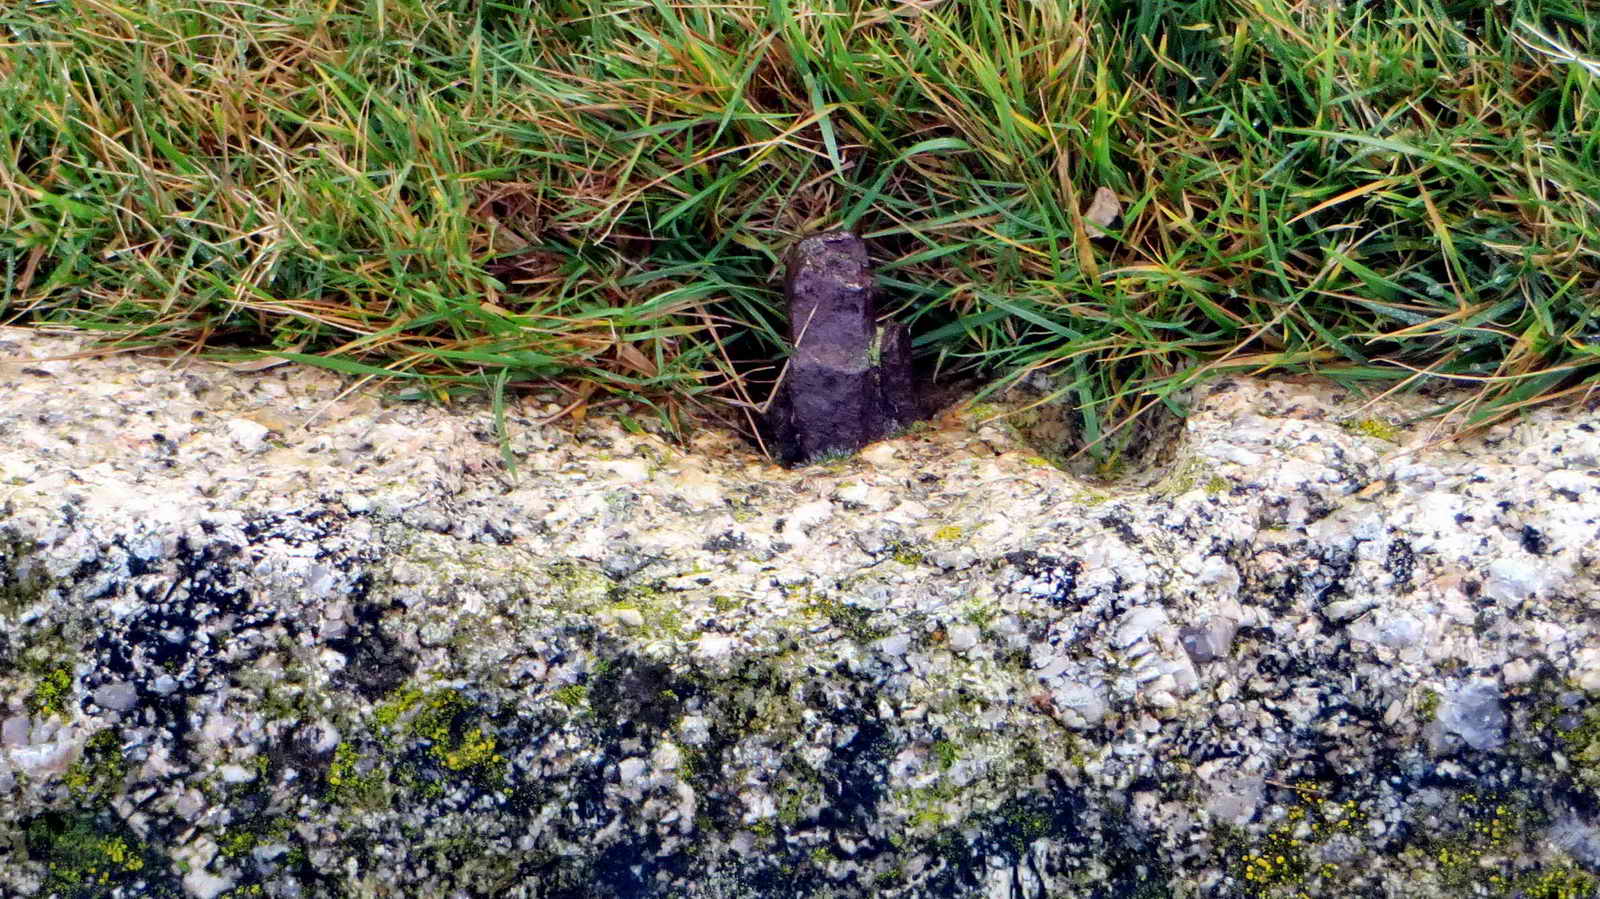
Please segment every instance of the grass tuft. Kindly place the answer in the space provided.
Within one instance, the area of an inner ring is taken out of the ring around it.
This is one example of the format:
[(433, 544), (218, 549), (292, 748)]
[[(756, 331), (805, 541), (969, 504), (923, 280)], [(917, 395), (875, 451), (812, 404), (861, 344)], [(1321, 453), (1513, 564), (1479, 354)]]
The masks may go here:
[[(170, 348), (248, 364), (264, 350), (365, 378), (399, 378), (411, 398), (559, 391), (564, 412), (645, 402), (675, 431), (682, 411), (759, 403), (784, 343), (777, 259), (799, 234), (850, 226), (870, 239), (896, 314), (913, 325), (917, 349), (938, 371), (1010, 379), (1045, 370), (1081, 414), (1084, 439), (1112, 455), (1128, 420), (1207, 376), (1230, 371), (1317, 372), (1363, 388), (1447, 381), (1477, 388), (1469, 400), (1443, 409), (1459, 427), (1481, 426), (1553, 397), (1590, 397), (1600, 365), (1600, 86), (1600, 15), (1589, 0), (1061, 0), (663, 2), (646, 0), (103, 3), (11, 3), (0, 17), (0, 321), (91, 330), (121, 349)], [(1117, 193), (1123, 216), (1107, 226), (1084, 214), (1100, 187)]]

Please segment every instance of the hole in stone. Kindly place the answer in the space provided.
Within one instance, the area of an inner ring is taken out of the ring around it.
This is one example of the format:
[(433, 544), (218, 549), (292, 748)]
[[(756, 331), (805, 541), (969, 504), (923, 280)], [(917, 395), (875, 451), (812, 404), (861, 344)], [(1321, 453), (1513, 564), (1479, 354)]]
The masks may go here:
[[(1044, 373), (1035, 373), (998, 392), (987, 402), (976, 403), (979, 420), (993, 419), (995, 423), (1008, 428), (1041, 457), (1078, 478), (1101, 485), (1148, 489), (1177, 474), (1175, 464), (1181, 454), (1184, 419), (1160, 401), (1150, 403), (1130, 423), (1109, 422), (1097, 437), (1091, 437), (1087, 420), (1072, 391), (1063, 392), (1059, 383)], [(1188, 392), (1177, 397), (1179, 404), (1188, 405)]]

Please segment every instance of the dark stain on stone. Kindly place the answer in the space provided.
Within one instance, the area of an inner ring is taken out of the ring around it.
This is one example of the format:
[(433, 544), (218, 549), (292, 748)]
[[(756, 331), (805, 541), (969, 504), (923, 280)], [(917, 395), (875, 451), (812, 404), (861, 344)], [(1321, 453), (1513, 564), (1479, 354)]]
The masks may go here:
[(1524, 525), (1521, 531), (1520, 540), (1522, 548), (1529, 553), (1541, 556), (1546, 554), (1550, 548), (1548, 539), (1540, 530), (1528, 525)]
[(338, 678), (368, 701), (376, 701), (397, 689), (411, 677), (416, 668), (416, 662), (400, 643), (386, 632), (382, 626), (383, 610), (373, 602), (356, 601), (351, 606), (356, 621), (345, 637), (329, 640), (329, 647), (346, 656), (347, 663)]
[(1415, 566), (1415, 553), (1408, 541), (1398, 538), (1391, 541), (1386, 552), (1385, 568), (1393, 577), (1397, 588), (1401, 593), (1410, 592)]
[(611, 660), (606, 670), (596, 676), (589, 688), (590, 706), (607, 721), (613, 722), (624, 739), (648, 733), (655, 735), (671, 726), (681, 713), (686, 687), (674, 676), (670, 665), (626, 654)]
[(1063, 608), (1069, 605), (1075, 597), (1077, 579), (1082, 570), (1081, 563), (1038, 554), (1032, 550), (1010, 552), (1004, 557), (1006, 562), (1017, 568), (1024, 577), (1044, 582), (1052, 587), (1046, 598), (1052, 606)]
[(1123, 543), (1131, 547), (1142, 546), (1142, 542), (1127, 519), (1116, 515), (1106, 515), (1100, 519), (1100, 524), (1115, 533)]

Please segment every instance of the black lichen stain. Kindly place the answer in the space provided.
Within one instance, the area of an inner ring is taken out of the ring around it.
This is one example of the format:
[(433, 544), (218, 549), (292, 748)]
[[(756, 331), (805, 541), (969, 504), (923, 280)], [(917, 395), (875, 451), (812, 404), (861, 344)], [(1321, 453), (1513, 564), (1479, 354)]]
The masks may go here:
[(1390, 542), (1386, 554), (1385, 568), (1393, 576), (1396, 587), (1402, 593), (1410, 591), (1416, 564), (1414, 551), (1409, 542), (1403, 539), (1396, 538)]
[(346, 656), (348, 662), (337, 678), (368, 701), (375, 701), (397, 689), (411, 677), (416, 668), (416, 661), (400, 642), (385, 631), (382, 625), (384, 610), (377, 603), (365, 601), (371, 584), (371, 577), (364, 572), (356, 581), (351, 597), (355, 623), (344, 637), (328, 640), (329, 647)]
[(1018, 569), (1024, 577), (1048, 584), (1051, 588), (1046, 598), (1052, 606), (1063, 608), (1071, 604), (1075, 598), (1078, 577), (1082, 570), (1082, 564), (1075, 560), (1064, 560), (1051, 556), (1041, 555), (1033, 551), (1019, 551), (1006, 554), (1005, 561)]
[(1130, 547), (1140, 547), (1143, 543), (1134, 530), (1129, 520), (1125, 517), (1113, 515), (1108, 515), (1100, 518), (1100, 524), (1115, 533), (1123, 543)]
[(591, 707), (604, 718), (614, 723), (621, 738), (625, 739), (649, 733), (653, 738), (667, 728), (681, 715), (683, 703), (690, 688), (674, 675), (669, 664), (640, 658), (630, 653), (612, 659), (607, 666), (593, 678), (589, 693)]
[(730, 552), (744, 549), (749, 546), (749, 542), (745, 535), (730, 530), (707, 539), (702, 545), (702, 549), (711, 552)]
[(1550, 546), (1548, 538), (1539, 530), (1531, 526), (1526, 525), (1521, 529), (1520, 540), (1523, 550), (1534, 555), (1541, 556), (1549, 552)]
[(681, 854), (662, 856), (660, 852), (661, 840), (652, 834), (642, 838), (632, 838), (610, 845), (595, 858), (582, 884), (550, 892), (551, 899), (642, 899), (670, 894), (660, 888), (658, 882), (683, 883), (689, 867), (689, 860)]
[(165, 696), (152, 696), (149, 701), (159, 723), (174, 735), (173, 745), (182, 753), (190, 725), (187, 698), (201, 690), (209, 679), (237, 667), (239, 660), (224, 661), (215, 650), (218, 645), (233, 644), (243, 634), (266, 627), (276, 619), (276, 610), (253, 603), (248, 592), (236, 586), (229, 562), (241, 551), (235, 544), (216, 542), (197, 549), (185, 538), (179, 538), (173, 560), (178, 570), (169, 582), (134, 588), (141, 601), (136, 613), (99, 633), (92, 647), (98, 670), (112, 678), (144, 684), (166, 674), (174, 679), (176, 687)]
[(855, 728), (855, 735), (846, 745), (835, 748), (820, 773), (825, 802), (815, 822), (835, 833), (846, 829), (863, 842), (855, 857), (872, 857), (889, 849), (887, 841), (870, 836), (868, 832), (876, 819), (887, 788), (889, 758), (893, 748), (887, 728), (878, 720), (867, 685), (856, 685), (862, 689), (857, 703), (834, 707), (819, 692), (810, 704), (812, 709), (823, 712), (824, 717), (840, 729)]
[(149, 561), (139, 556), (128, 547), (126, 535), (119, 535), (112, 539), (112, 544), (121, 550), (127, 572), (130, 577), (139, 577), (157, 570)]
[[(1288, 612), (1287, 604), (1303, 590), (1310, 591), (1320, 616), (1328, 604), (1349, 595), (1346, 583), (1354, 566), (1355, 554), (1353, 550), (1334, 547), (1328, 547), (1313, 554), (1319, 564), (1311, 573), (1291, 575), (1279, 593), (1279, 598), (1286, 603), (1275, 611)], [(1325, 635), (1337, 632), (1343, 625), (1322, 615), (1321, 632)]]
[(1086, 899), (1163, 899), (1171, 895), (1167, 873), (1157, 862), (1147, 840), (1118, 813), (1090, 807), (1081, 791), (1069, 786), (1058, 772), (1050, 771), (1046, 789), (1012, 796), (991, 812), (976, 815), (943, 832), (921, 849), (939, 859), (943, 866), (917, 889), (917, 895), (954, 899), (977, 894), (995, 867), (1009, 870), (1009, 896), (1042, 899), (1053, 894), (1050, 885), (1081, 878), (1094, 863), (1099, 875), (1082, 895)]

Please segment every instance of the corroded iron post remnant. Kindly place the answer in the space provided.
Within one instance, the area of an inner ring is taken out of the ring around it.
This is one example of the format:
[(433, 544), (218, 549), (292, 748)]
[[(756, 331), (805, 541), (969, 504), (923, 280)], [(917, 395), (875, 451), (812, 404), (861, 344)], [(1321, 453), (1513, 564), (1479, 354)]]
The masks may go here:
[(877, 322), (876, 287), (864, 243), (851, 232), (836, 231), (804, 238), (786, 253), (786, 291), (792, 351), (783, 381), (769, 413), (768, 427), (776, 439), (775, 455), (786, 464), (807, 462), (829, 453), (851, 453), (922, 417), (912, 379), (909, 337), (903, 324)]

